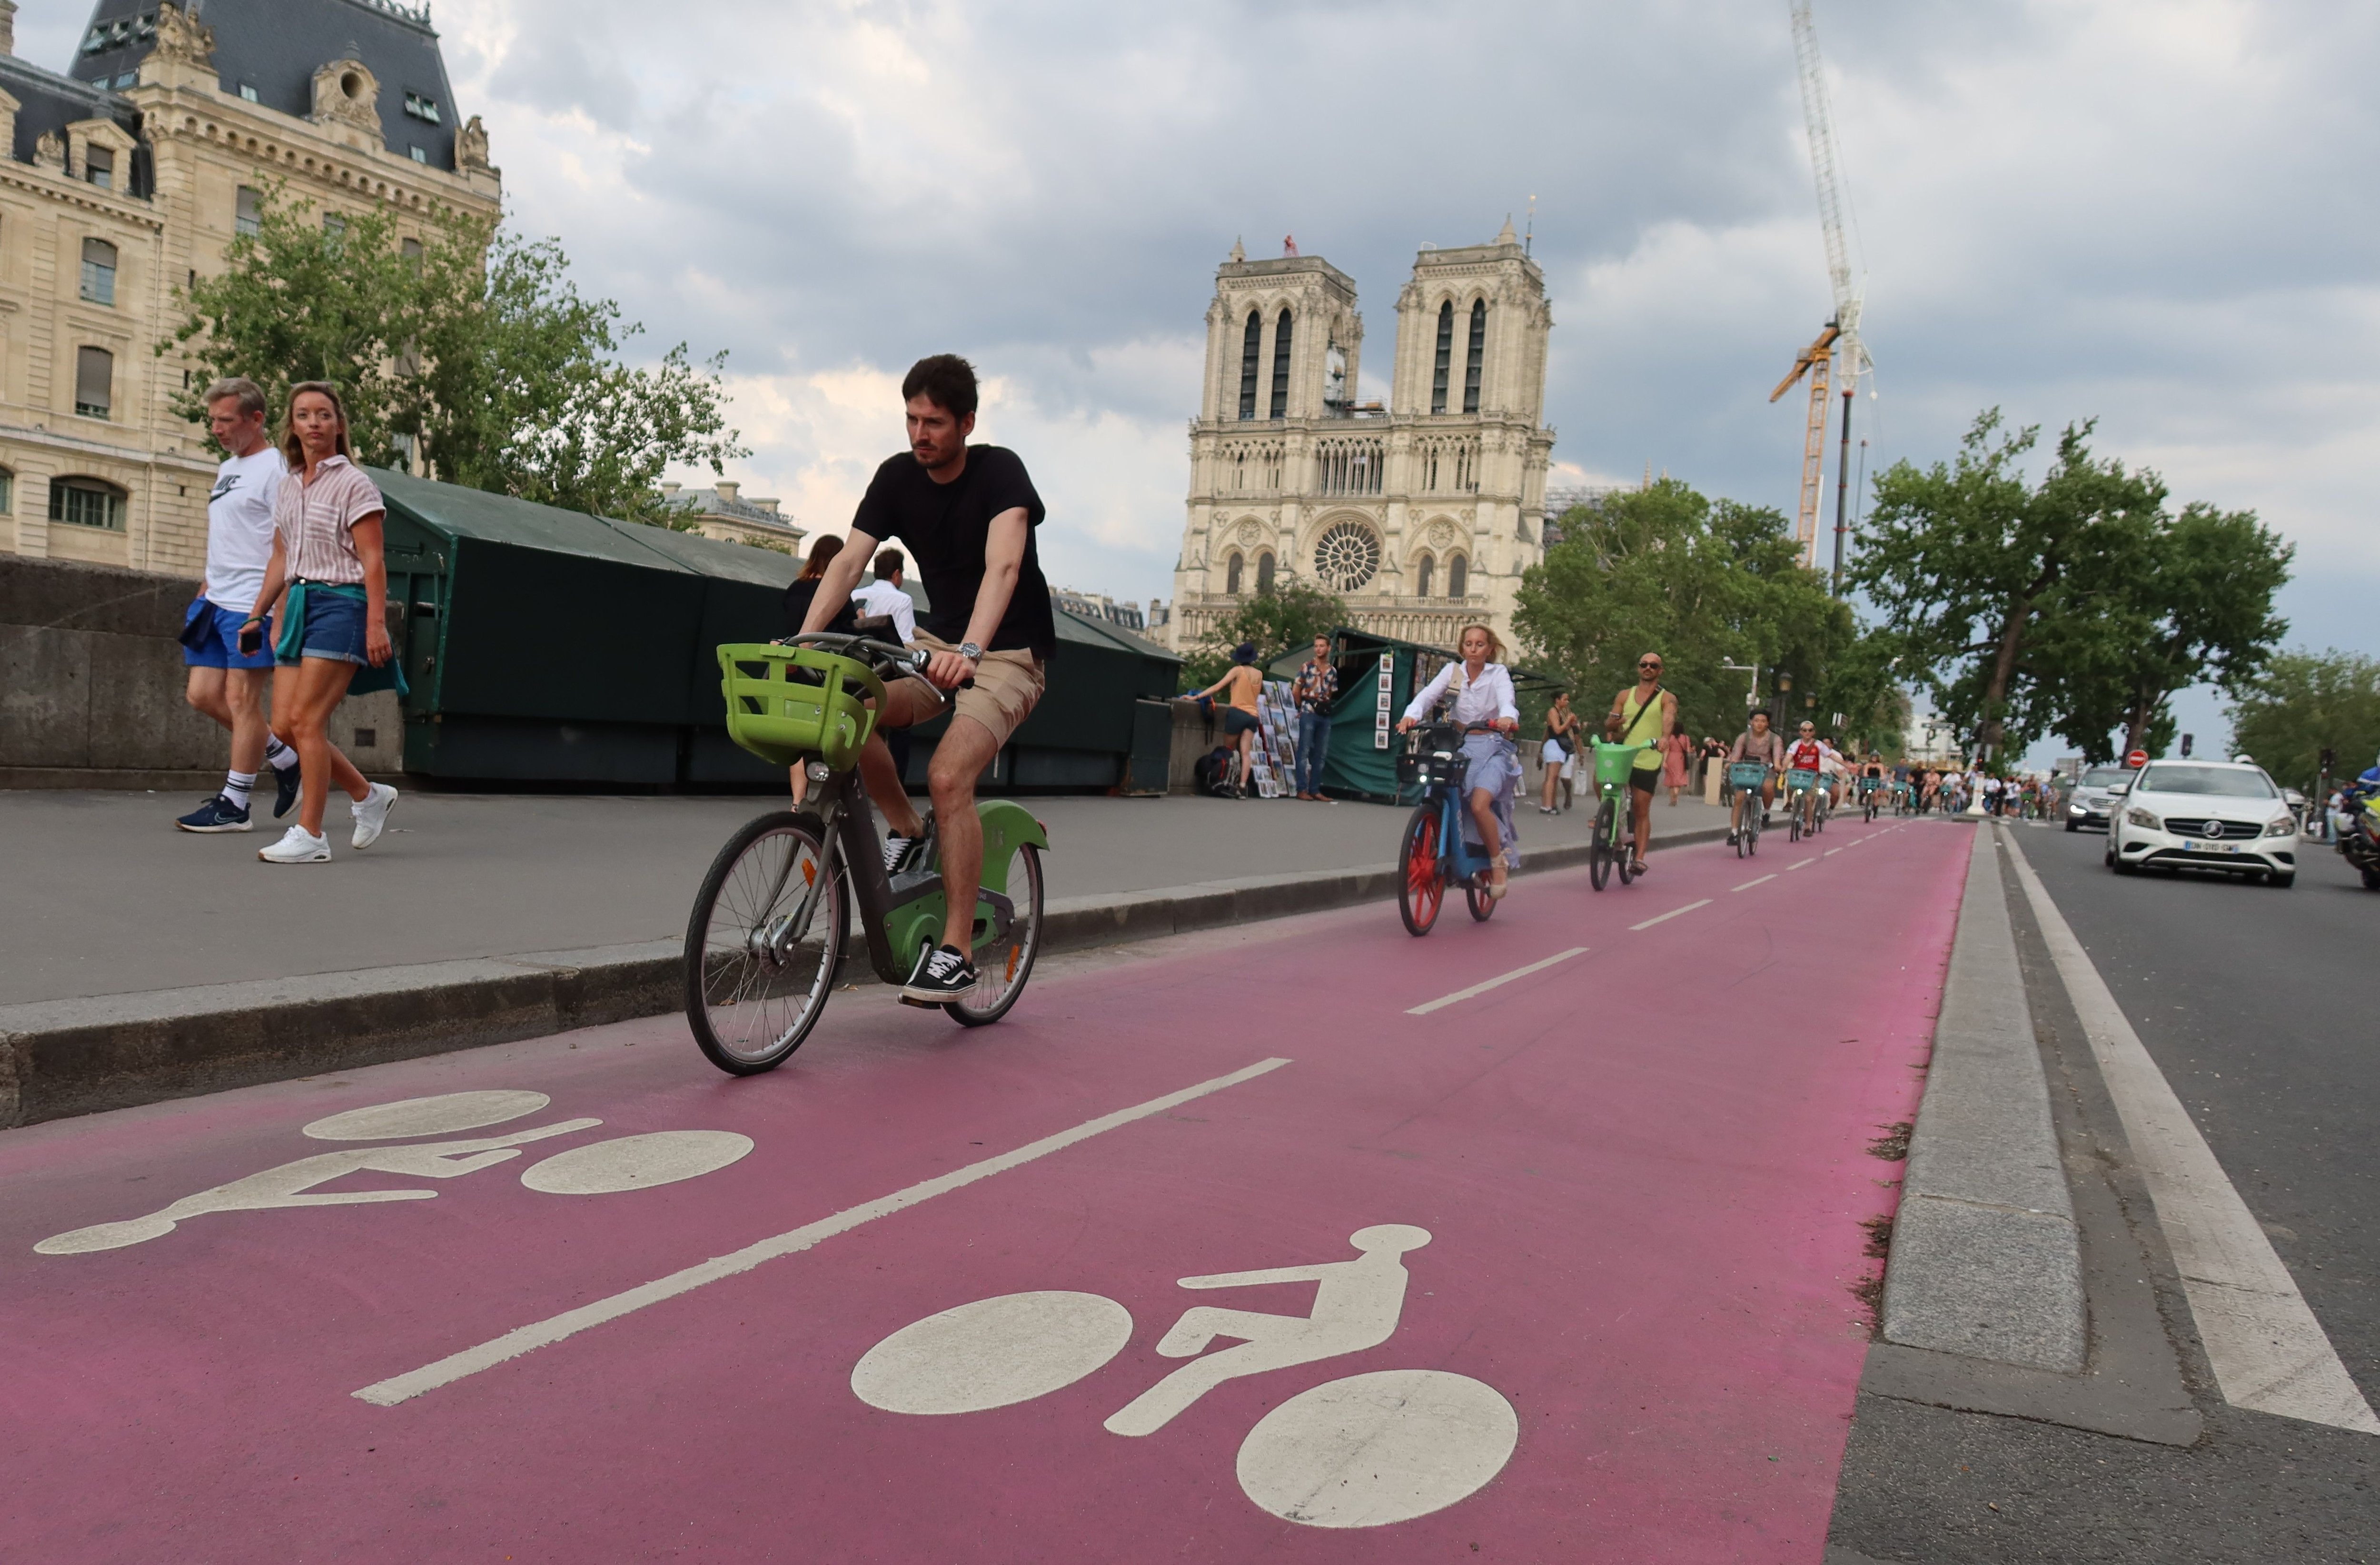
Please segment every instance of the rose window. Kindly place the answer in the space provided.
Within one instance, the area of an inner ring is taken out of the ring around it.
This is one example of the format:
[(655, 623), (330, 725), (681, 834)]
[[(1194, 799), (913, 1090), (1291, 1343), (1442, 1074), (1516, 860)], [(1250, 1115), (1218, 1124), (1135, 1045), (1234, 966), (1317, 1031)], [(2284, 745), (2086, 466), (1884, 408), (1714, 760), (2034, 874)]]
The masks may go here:
[(1371, 581), (1378, 571), (1380, 559), (1380, 544), (1371, 530), (1360, 522), (1346, 520), (1330, 527), (1316, 544), (1315, 554), (1318, 576), (1334, 593), (1354, 592)]

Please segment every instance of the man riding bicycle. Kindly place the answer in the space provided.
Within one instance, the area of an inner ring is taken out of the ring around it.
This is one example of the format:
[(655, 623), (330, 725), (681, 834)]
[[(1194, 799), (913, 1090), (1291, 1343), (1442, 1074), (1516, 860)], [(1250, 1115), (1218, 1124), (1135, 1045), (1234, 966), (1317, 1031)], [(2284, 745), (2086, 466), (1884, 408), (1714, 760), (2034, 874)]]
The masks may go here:
[(1811, 826), (1815, 801), (1823, 780), (1824, 762), (1831, 748), (1817, 738), (1814, 723), (1805, 719), (1800, 723), (1795, 738), (1785, 749), (1785, 776), (1792, 799), (1792, 805), (1805, 831)]
[(941, 944), (923, 951), (899, 997), (914, 1004), (941, 1005), (968, 994), (978, 981), (969, 953), (982, 868), (983, 840), (974, 796), (976, 780), (1039, 702), (1055, 638), (1053, 610), (1032, 533), (1046, 513), (1020, 458), (1002, 446), (965, 443), (976, 423), (978, 377), (965, 359), (944, 353), (918, 361), (902, 383), (910, 450), (880, 464), (856, 512), (846, 544), (822, 578), (801, 629), (818, 631), (843, 608), (878, 543), (897, 534), (906, 545), (932, 605), (913, 643), (931, 654), (923, 680), (905, 678), (889, 686), (877, 727), (898, 729), (952, 711), (928, 770), (934, 813), (930, 826), (913, 807), (880, 732), (869, 739), (859, 762), (867, 788), (887, 821), (886, 868), (895, 874), (938, 846), (948, 911)]
[[(1768, 713), (1755, 710), (1750, 716), (1748, 729), (1737, 737), (1727, 757), (1729, 765), (1743, 763), (1760, 764), (1768, 769), (1757, 791), (1757, 808), (1765, 813), (1774, 802), (1776, 777), (1783, 764), (1784, 747), (1782, 738), (1772, 730)], [(1744, 825), (1744, 813), (1748, 801), (1754, 797), (1751, 790), (1738, 789), (1727, 842), (1734, 846)]]

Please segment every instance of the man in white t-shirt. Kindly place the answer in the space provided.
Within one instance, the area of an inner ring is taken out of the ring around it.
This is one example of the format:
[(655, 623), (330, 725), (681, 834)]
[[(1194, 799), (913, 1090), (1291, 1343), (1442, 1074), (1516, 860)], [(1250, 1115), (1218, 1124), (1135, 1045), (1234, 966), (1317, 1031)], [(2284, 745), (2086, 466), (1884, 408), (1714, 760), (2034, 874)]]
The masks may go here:
[[(859, 619), (891, 618), (891, 639), (905, 645), (914, 643), (916, 637), (915, 602), (902, 586), (906, 558), (899, 548), (885, 547), (877, 554), (872, 563), (874, 580), (852, 592), (851, 600)], [(907, 728), (892, 728), (883, 735), (899, 777), (906, 784), (910, 761), (910, 737)], [(888, 639), (883, 629), (863, 626), (863, 630), (878, 639)]]
[(298, 795), (298, 753), (272, 734), (261, 701), (274, 666), (273, 624), (269, 617), (259, 651), (242, 653), (238, 633), (261, 590), (274, 542), (273, 504), (286, 468), (281, 452), (265, 435), (265, 397), (252, 380), (236, 377), (216, 382), (204, 394), (211, 433), (229, 456), (221, 465), (210, 499), (207, 562), (200, 593), (186, 611), (182, 641), (188, 670), (188, 703), (224, 726), (231, 734), (230, 765), (223, 790), (176, 822), (180, 829), (208, 833), (250, 831), (249, 793), (264, 763), (271, 761), (278, 783), (275, 818), (286, 813)]

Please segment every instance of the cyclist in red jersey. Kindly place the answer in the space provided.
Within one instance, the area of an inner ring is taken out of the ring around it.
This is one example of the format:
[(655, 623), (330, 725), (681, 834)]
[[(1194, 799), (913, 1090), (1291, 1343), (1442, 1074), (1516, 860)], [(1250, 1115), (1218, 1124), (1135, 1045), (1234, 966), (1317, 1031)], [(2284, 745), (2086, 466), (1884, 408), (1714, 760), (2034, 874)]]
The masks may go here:
[(1829, 749), (1816, 735), (1814, 723), (1805, 719), (1800, 724), (1796, 736), (1787, 743), (1784, 769), (1794, 809), (1802, 815), (1804, 830), (1808, 828), (1811, 801), (1823, 782), (1822, 768)]

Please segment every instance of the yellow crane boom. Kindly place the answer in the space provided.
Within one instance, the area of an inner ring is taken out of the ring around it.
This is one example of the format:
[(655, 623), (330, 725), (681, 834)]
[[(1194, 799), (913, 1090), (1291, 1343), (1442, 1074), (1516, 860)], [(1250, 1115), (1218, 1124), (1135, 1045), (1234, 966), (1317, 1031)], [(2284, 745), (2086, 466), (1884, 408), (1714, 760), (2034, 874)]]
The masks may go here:
[(1795, 536), (1801, 548), (1802, 565), (1815, 569), (1817, 520), (1822, 487), (1822, 473), (1831, 365), (1837, 341), (1841, 335), (1839, 325), (1831, 322), (1798, 356), (1793, 366), (1767, 399), (1774, 404), (1807, 374), (1811, 388)]

